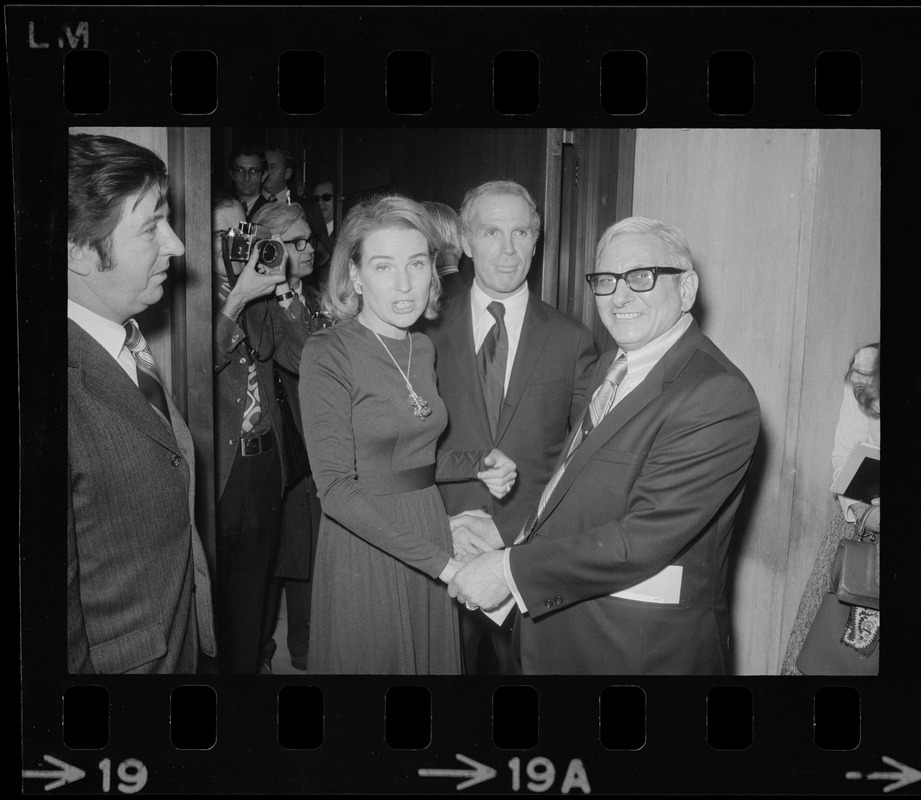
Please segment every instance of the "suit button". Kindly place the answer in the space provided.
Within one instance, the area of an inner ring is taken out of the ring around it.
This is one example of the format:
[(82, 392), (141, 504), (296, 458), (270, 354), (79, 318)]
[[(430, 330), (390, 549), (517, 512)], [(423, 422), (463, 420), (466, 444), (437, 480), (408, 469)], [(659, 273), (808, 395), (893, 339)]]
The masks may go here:
[(557, 605), (561, 605), (563, 602), (563, 598), (559, 596), (558, 596), (554, 598), (554, 603)]
[(178, 455), (174, 455), (171, 461), (172, 466), (177, 467), (181, 464), (182, 460), (180, 456)]
[(553, 601), (548, 599), (544, 601), (544, 605), (548, 608), (552, 608), (553, 606)]
[(244, 364), (248, 363), (245, 357), (242, 357), (239, 359), (239, 363)]
[(230, 446), (234, 446), (236, 444), (236, 440), (234, 439), (230, 439), (229, 438), (228, 443)]

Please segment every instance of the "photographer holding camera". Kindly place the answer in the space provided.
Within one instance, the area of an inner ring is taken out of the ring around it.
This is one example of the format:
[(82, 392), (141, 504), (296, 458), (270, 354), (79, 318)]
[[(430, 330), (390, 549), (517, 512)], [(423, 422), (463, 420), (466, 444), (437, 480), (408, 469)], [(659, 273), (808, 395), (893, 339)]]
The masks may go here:
[(214, 318), (215, 434), (217, 484), (217, 571), (216, 610), (222, 674), (257, 674), (259, 666), (267, 588), (278, 550), (282, 499), (287, 479), (283, 448), (285, 432), (284, 417), (275, 392), (275, 363), (297, 368), (287, 357), (300, 352), (306, 339), (305, 313), (299, 304), (291, 304), (285, 269), (289, 250), (280, 236), (265, 237), (265, 229), (245, 222), (242, 205), (235, 199), (226, 197), (216, 201), (213, 211), (213, 270), (217, 313)]

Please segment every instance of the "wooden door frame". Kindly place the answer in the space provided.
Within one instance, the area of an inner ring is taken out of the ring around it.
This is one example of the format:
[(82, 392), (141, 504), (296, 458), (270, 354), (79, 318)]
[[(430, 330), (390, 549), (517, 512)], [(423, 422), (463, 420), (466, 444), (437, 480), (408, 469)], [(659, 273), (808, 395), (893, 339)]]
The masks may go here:
[(170, 310), (171, 370), (174, 377), (172, 389), (177, 403), (186, 419), (195, 444), (196, 462), (196, 483), (195, 490), (196, 522), (213, 575), (216, 568), (215, 543), (215, 478), (212, 327), (211, 254), (211, 130), (205, 127), (171, 127), (167, 129), (170, 190), (171, 223), (185, 246), (185, 255), (172, 259)]

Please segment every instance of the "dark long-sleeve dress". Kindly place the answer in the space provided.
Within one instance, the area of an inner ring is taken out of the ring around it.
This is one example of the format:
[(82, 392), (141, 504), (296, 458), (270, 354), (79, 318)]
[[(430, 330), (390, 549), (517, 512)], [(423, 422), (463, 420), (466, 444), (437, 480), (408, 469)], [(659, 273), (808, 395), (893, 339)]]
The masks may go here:
[(453, 549), (448, 518), (434, 480), (474, 479), (486, 452), (446, 453), (436, 467), (436, 443), (447, 424), (447, 413), (436, 389), (433, 346), (424, 334), (412, 334), (411, 382), (417, 394), (428, 401), (432, 414), (423, 419), (414, 415), (405, 383), (387, 351), (406, 370), (411, 340), (381, 339), (354, 318), (310, 337), (301, 357), (299, 390), (305, 438), (323, 511), (314, 574), (308, 672), (326, 674), (460, 674), (461, 659), (456, 607), (439, 578)]

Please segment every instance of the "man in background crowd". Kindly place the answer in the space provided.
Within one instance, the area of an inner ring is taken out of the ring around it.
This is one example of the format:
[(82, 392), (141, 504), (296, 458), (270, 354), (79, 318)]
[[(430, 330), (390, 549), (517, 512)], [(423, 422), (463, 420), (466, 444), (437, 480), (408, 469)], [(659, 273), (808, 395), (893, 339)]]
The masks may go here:
[[(248, 261), (228, 261), (216, 245), (214, 252), (215, 315), (214, 319), (215, 397), (215, 437), (217, 484), (217, 619), (221, 645), (220, 668), (224, 674), (256, 674), (261, 666), (261, 648), (266, 636), (263, 621), (279, 540), (282, 498), (287, 480), (282, 447), (286, 430), (275, 388), (275, 362), (297, 367), (293, 354), (298, 358), (306, 338), (302, 307), (292, 303), (286, 280), (287, 247), (278, 236), (272, 240), (285, 254), (280, 266), (271, 269), (259, 264), (259, 248), (253, 245)], [(239, 210), (231, 199), (215, 204), (213, 228), (218, 234), (231, 226)]]
[[(315, 226), (314, 231), (319, 237), (320, 244), (331, 254), (335, 246), (337, 234), (335, 215), (336, 199), (334, 185), (332, 181), (324, 179), (315, 184), (312, 191), (312, 199), (319, 210), (322, 223)], [(317, 285), (322, 286), (328, 274), (328, 261), (322, 265), (318, 263), (316, 272), (317, 278)], [(313, 217), (308, 215), (308, 220), (313, 223)]]
[(242, 205), (248, 222), (259, 207), (275, 197), (263, 192), (263, 185), (268, 173), (268, 167), (264, 151), (259, 147), (248, 145), (243, 145), (234, 149), (228, 158), (228, 168), (235, 195)]

